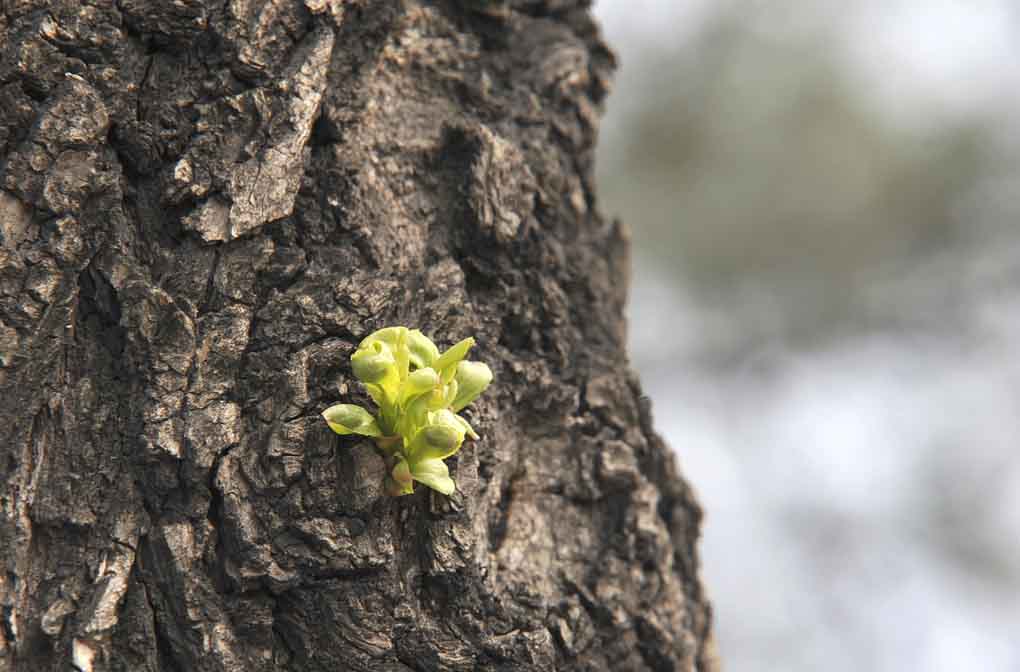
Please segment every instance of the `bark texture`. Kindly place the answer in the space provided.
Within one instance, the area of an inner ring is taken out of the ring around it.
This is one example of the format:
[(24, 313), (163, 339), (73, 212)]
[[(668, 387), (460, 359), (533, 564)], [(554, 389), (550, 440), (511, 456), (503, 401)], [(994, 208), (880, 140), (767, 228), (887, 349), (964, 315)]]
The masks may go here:
[[(2, 0), (0, 19), (0, 428), (0, 671), (669, 670), (713, 670), (709, 608), (698, 579), (699, 508), (651, 425), (650, 410), (623, 352), (628, 234), (596, 212), (591, 166), (599, 109), (614, 64), (582, 0)], [(420, 487), (414, 496), (395, 499), (382, 494), (383, 463), (370, 444), (336, 438), (317, 415), (332, 402), (369, 402), (350, 374), (349, 355), (363, 335), (392, 323), (420, 327), (443, 347), (469, 334), (480, 339), (475, 355), (492, 366), (496, 382), (467, 415), (483, 439), (468, 443), (450, 467), (460, 491), (448, 499)]]

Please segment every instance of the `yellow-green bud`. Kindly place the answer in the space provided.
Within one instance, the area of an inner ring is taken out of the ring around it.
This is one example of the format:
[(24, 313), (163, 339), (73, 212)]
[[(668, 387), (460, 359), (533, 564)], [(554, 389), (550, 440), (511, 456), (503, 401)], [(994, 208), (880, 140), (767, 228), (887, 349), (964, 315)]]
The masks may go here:
[(455, 412), (462, 409), (472, 402), (486, 389), (493, 379), (493, 375), (490, 369), (485, 363), (472, 361), (462, 361), (458, 364), (454, 381), (457, 385), (457, 391), (450, 408)]
[(407, 343), (410, 355), (410, 363), (417, 368), (432, 367), (440, 355), (437, 347), (432, 340), (425, 336), (421, 331), (416, 329), (408, 332)]
[(429, 414), (427, 425), (418, 431), (414, 439), (410, 451), (414, 460), (425, 459), (441, 459), (454, 454), (458, 451), (463, 442), (466, 431), (463, 425), (457, 421), (456, 416), (447, 409)]
[(408, 399), (429, 391), (439, 385), (440, 379), (438, 373), (431, 368), (421, 368), (409, 374), (402, 391), (404, 399)]
[(383, 343), (376, 341), (364, 348), (360, 348), (351, 358), (352, 366), (355, 376), (363, 382), (368, 383), (381, 383), (391, 372), (396, 373), (396, 361), (390, 349)]

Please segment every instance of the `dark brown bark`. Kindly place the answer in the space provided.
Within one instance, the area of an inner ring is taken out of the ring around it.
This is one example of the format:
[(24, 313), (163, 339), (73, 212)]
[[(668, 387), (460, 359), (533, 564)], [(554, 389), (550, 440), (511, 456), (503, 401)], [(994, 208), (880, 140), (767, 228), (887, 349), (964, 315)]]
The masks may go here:
[[(0, 3), (0, 420), (6, 437), (0, 449), (0, 670), (248, 671), (262, 670), (712, 670), (709, 608), (698, 579), (699, 508), (657, 435), (624, 351), (627, 234), (597, 214), (592, 183), (593, 142), (613, 62), (584, 4), (575, 0), (446, 1), (323, 0), (6, 0)], [(450, 462), (460, 491), (449, 499), (424, 489), (399, 500), (382, 494), (383, 463), (369, 444), (334, 437), (317, 414), (339, 400), (368, 402), (348, 369), (351, 350), (370, 331), (393, 323), (420, 327), (443, 346), (470, 334), (480, 340), (475, 355), (492, 366), (496, 382), (468, 414), (481, 436)]]

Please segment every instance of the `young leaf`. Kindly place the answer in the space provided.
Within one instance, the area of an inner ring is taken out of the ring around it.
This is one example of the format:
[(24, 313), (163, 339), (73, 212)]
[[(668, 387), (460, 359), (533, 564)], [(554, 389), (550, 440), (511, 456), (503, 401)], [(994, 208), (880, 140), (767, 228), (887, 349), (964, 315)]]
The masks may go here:
[(363, 339), (359, 345), (359, 349), (366, 348), (371, 344), (377, 342), (381, 342), (391, 349), (395, 349), (400, 338), (408, 332), (407, 328), (402, 326), (388, 327), (380, 329), (372, 333)]
[(448, 411), (440, 411), (429, 415), (429, 423), (417, 432), (408, 450), (411, 459), (415, 461), (425, 459), (443, 459), (456, 453), (463, 442), (465, 434), (465, 428), (457, 422), (454, 415)]
[(405, 403), (421, 394), (432, 391), (440, 382), (440, 378), (437, 372), (429, 367), (424, 367), (410, 373), (401, 390), (401, 403)]
[(453, 383), (451, 380), (449, 384), (442, 384), (434, 388), (427, 398), (428, 409), (431, 411), (436, 411), (447, 408), (452, 400), (453, 392), (451, 392), (450, 387)]
[(390, 348), (383, 343), (376, 341), (371, 343), (366, 347), (358, 349), (351, 358), (352, 366), (355, 376), (364, 383), (381, 383), (387, 378), (392, 376), (396, 370), (396, 360)]
[(454, 418), (456, 418), (457, 422), (463, 427), (466, 434), (469, 437), (476, 440), (480, 438), (478, 434), (474, 431), (470, 424), (463, 418), (460, 415), (454, 414)]
[(415, 329), (408, 333), (407, 341), (410, 358), (410, 363), (417, 368), (432, 367), (436, 359), (440, 358), (437, 346), (419, 330)]
[(414, 463), (410, 467), (411, 473), (414, 479), (435, 490), (445, 495), (451, 495), (455, 489), (455, 485), (449, 474), (448, 466), (440, 459), (425, 459)]
[(369, 412), (357, 405), (339, 404), (330, 407), (323, 412), (322, 416), (333, 431), (339, 435), (357, 434), (374, 437), (380, 437), (382, 433), (375, 419)]
[(458, 394), (459, 384), (456, 379), (452, 379), (445, 385), (444, 390), (443, 408), (449, 408)]
[(493, 376), (491, 371), (487, 365), (481, 362), (469, 361), (462, 361), (458, 363), (454, 382), (458, 384), (456, 396), (451, 405), (451, 409), (455, 412), (459, 411), (476, 399), (491, 383)]
[(382, 385), (366, 383), (365, 387), (372, 399), (381, 408), (392, 403), (388, 398), (385, 390)]
[(407, 334), (408, 332), (406, 328), (402, 328), (402, 331), (398, 332), (396, 345), (393, 349), (398, 375), (401, 382), (405, 381), (408, 376), (409, 370), (409, 354), (407, 346)]
[(473, 345), (475, 341), (473, 337), (468, 337), (454, 345), (444, 352), (434, 364), (433, 368), (440, 372), (445, 383), (452, 379), (456, 370), (456, 364), (462, 360)]
[(407, 404), (401, 417), (398, 423), (398, 430), (402, 436), (407, 437), (407, 443), (409, 444), (420, 428), (424, 426), (427, 422), (429, 409), (428, 404), (431, 393), (421, 395), (412, 400)]

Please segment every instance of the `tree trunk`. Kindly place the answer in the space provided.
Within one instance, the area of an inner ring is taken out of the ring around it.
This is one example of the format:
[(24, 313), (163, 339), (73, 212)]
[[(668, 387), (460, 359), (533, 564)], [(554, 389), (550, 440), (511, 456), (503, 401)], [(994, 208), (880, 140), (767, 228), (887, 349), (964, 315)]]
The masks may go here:
[[(602, 219), (595, 207), (591, 166), (599, 112), (614, 62), (582, 0), (86, 0), (4, 0), (0, 20), (0, 420), (6, 438), (0, 450), (0, 671), (713, 670), (709, 610), (699, 579), (696, 549), (701, 511), (652, 426), (648, 404), (626, 362), (623, 319), (628, 257), (626, 229)], [(383, 494), (383, 462), (370, 444), (333, 436), (318, 413), (337, 401), (369, 403), (350, 371), (349, 357), (361, 337), (395, 323), (420, 328), (444, 346), (471, 334), (480, 342), (472, 356), (491, 365), (496, 380), (468, 415), (481, 436), (449, 462), (459, 490), (448, 498), (421, 487), (410, 497)]]

